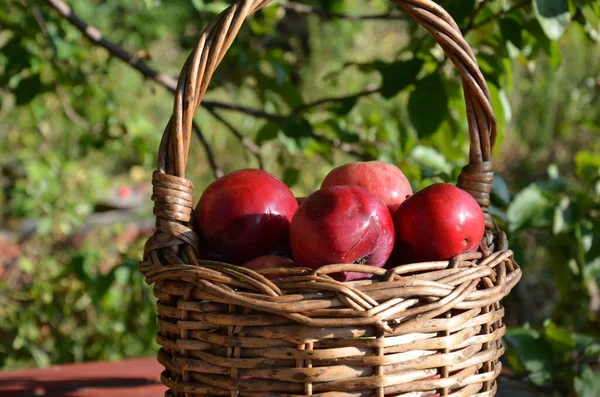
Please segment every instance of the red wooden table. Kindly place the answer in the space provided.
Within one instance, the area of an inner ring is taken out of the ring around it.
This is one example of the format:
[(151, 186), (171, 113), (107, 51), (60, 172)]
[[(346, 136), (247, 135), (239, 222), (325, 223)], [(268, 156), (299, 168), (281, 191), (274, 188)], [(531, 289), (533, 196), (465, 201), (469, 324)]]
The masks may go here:
[(0, 372), (0, 397), (34, 397), (38, 396), (49, 397), (160, 397), (164, 396), (165, 387), (160, 384), (159, 377), (163, 367), (157, 363), (153, 357), (148, 359), (130, 360), (118, 362), (103, 362), (66, 365), (40, 369)]

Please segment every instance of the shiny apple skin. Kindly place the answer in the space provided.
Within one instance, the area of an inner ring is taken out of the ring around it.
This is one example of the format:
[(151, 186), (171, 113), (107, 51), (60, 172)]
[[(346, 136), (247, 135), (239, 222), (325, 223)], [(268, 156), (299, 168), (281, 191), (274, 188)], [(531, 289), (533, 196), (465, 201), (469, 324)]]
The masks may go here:
[(471, 195), (454, 185), (439, 183), (430, 186), (416, 193), (399, 206), (393, 215), (396, 237), (396, 245), (393, 257), (400, 263), (448, 260), (461, 253), (472, 252), (477, 250), (484, 234), (485, 222), (483, 213), (479, 205)]
[(288, 187), (281, 181), (267, 172), (256, 169), (243, 169), (226, 175), (213, 182), (205, 191), (200, 199), (195, 211), (195, 220), (206, 256), (210, 259), (219, 260), (235, 264), (240, 264), (253, 258), (271, 254), (278, 248), (288, 245), (289, 231), (291, 220), (298, 207), (296, 199)]
[[(325, 265), (360, 262), (371, 266), (382, 267), (391, 254), (394, 244), (394, 231), (391, 215), (383, 202), (365, 189), (355, 186), (331, 186), (314, 192), (303, 201), (292, 221), (290, 232), (290, 242), (295, 262), (299, 265), (315, 269)], [(371, 277), (365, 273), (344, 272), (335, 277), (340, 280), (347, 281)]]
[(412, 194), (412, 188), (407, 178), (399, 168), (392, 164), (381, 161), (370, 161), (366, 162), (356, 162), (343, 165), (332, 170), (325, 178), (322, 183), (321, 188), (336, 185), (344, 185), (359, 186), (367, 190), (382, 200), (388, 207), (391, 213), (405, 200)]
[[(284, 256), (268, 255), (251, 259), (243, 264), (241, 265), (246, 268), (255, 270), (266, 269), (287, 268), (291, 268), (296, 267), (296, 263), (290, 259)], [(275, 279), (279, 277), (274, 275), (264, 275), (268, 279)]]

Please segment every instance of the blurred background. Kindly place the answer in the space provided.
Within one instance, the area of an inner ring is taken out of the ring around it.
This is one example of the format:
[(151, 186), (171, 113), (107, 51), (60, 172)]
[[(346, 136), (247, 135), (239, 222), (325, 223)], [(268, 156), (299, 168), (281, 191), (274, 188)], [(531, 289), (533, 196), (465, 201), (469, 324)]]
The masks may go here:
[[(156, 350), (154, 297), (137, 269), (145, 240), (154, 231), (149, 186), (162, 132), (173, 110), (172, 90), (178, 74), (206, 24), (232, 2), (197, 0), (72, 0), (69, 7), (61, 0), (4, 0), (0, 12), (0, 369), (40, 367), (61, 363), (153, 356)], [(508, 235), (525, 277), (505, 303), (509, 327), (505, 360), (515, 379), (534, 385), (542, 394), (600, 396), (600, 6), (597, 0), (440, 0), (457, 21), (475, 51), (490, 88), (500, 130), (494, 154), (493, 214)], [(279, 0), (247, 21), (214, 77), (204, 106), (198, 111), (187, 176), (196, 184), (196, 198), (215, 177), (239, 168), (260, 166), (282, 178), (298, 196), (312, 192), (333, 166), (352, 161), (376, 159), (397, 163), (417, 189), (438, 181), (454, 182), (468, 155), (466, 117), (459, 76), (430, 35), (387, 0)]]

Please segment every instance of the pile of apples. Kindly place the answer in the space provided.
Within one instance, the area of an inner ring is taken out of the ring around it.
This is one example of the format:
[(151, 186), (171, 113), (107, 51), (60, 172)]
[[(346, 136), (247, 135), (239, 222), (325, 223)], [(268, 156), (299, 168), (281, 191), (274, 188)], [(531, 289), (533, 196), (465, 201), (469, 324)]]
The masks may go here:
[[(201, 238), (203, 258), (226, 262), (254, 269), (300, 267), (315, 269), (325, 265), (358, 263), (379, 267), (393, 267), (408, 263), (447, 260), (459, 254), (477, 250), (484, 234), (484, 215), (477, 202), (467, 193), (454, 185), (442, 183), (432, 185), (413, 194), (410, 183), (400, 169), (391, 164), (379, 161), (350, 163), (334, 169), (324, 179), (320, 189), (305, 198), (297, 199), (283, 182), (267, 172), (256, 169), (245, 169), (233, 172), (214, 181), (204, 192), (194, 212), (196, 231)], [(369, 278), (369, 273), (343, 272), (332, 276), (341, 281), (348, 281)]]

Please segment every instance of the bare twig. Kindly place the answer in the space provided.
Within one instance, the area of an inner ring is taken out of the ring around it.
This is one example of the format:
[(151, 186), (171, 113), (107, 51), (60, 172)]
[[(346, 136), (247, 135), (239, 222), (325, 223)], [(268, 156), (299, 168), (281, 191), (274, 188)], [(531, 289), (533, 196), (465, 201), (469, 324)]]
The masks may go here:
[(57, 95), (62, 108), (64, 113), (70, 121), (71, 121), (75, 124), (86, 130), (90, 129), (87, 121), (84, 117), (79, 114), (71, 105), (68, 100), (67, 95), (62, 87), (58, 86), (57, 89)]
[(42, 32), (45, 38), (47, 39), (53, 54), (56, 58), (57, 53), (57, 49), (56, 44), (49, 33), (47, 28), (47, 24), (43, 14), (38, 7), (32, 7), (32, 13)]
[(324, 136), (315, 134), (313, 136), (316, 141), (326, 143), (345, 153), (349, 154), (361, 160), (365, 161), (376, 160), (373, 156), (369, 154), (355, 150), (350, 144), (343, 142), (339, 140), (334, 140)]
[[(88, 129), (89, 125), (85, 119), (72, 107), (63, 88), (59, 86), (57, 89), (57, 95), (64, 113), (67, 117), (70, 120), (75, 124), (85, 129)], [(37, 7), (32, 7), (32, 11), (33, 15), (49, 45), (52, 51), (53, 56), (57, 57), (57, 49), (56, 44), (53, 39), (48, 30), (46, 20), (41, 10)]]
[[(131, 54), (118, 45), (106, 39), (98, 29), (89, 25), (78, 17), (63, 0), (47, 0), (50, 5), (63, 17), (90, 39), (93, 43), (106, 49), (111, 55), (115, 56), (135, 69), (146, 77), (151, 79), (172, 92), (176, 90), (176, 81), (171, 77), (159, 72), (150, 66), (142, 59)], [(226, 120), (213, 111), (215, 107), (243, 113), (272, 121), (283, 121), (293, 114), (303, 112), (311, 108), (325, 104), (346, 99), (357, 98), (377, 92), (380, 88), (368, 87), (367, 89), (358, 93), (339, 97), (325, 98), (302, 106), (294, 110), (288, 115), (281, 115), (269, 113), (256, 109), (247, 108), (242, 106), (212, 101), (203, 101), (203, 106), (222, 122)], [(223, 171), (217, 165), (213, 151), (199, 127), (193, 123), (194, 131), (205, 151), (213, 173), (217, 177), (223, 175)], [(240, 133), (230, 123), (224, 125), (254, 154), (259, 156), (256, 144)], [(348, 148), (343, 144), (321, 136), (315, 136), (321, 142), (326, 141), (334, 147), (360, 158), (365, 158), (365, 155)], [(262, 168), (262, 157), (259, 162)]]
[(200, 142), (204, 149), (206, 156), (211, 168), (214, 177), (219, 178), (224, 175), (224, 173), (217, 163), (212, 149), (206, 138), (199, 127), (196, 122), (193, 122), (192, 126), (195, 134), (198, 138)]
[(249, 108), (242, 106), (220, 102), (214, 101), (209, 101), (203, 100), (201, 105), (208, 109), (211, 108), (219, 108), (238, 112), (247, 114), (255, 117), (260, 118), (266, 119), (272, 121), (282, 121), (288, 117), (284, 115), (270, 113), (257, 109)]
[(176, 89), (177, 81), (170, 76), (166, 75), (155, 70), (138, 57), (131, 54), (116, 44), (104, 38), (101, 32), (96, 28), (87, 24), (76, 15), (67, 3), (62, 0), (47, 0), (50, 5), (63, 17), (66, 19), (89, 39), (98, 45), (104, 48), (112, 54), (136, 69), (146, 77), (154, 80), (173, 91)]
[[(46, 0), (61, 16), (67, 20), (94, 43), (104, 48), (111, 54), (117, 57), (137, 70), (147, 78), (153, 80), (173, 92), (176, 90), (177, 82), (175, 78), (160, 72), (151, 67), (141, 58), (130, 53), (117, 44), (105, 38), (97, 28), (89, 25), (76, 15), (67, 3), (62, 0)], [(242, 106), (226, 104), (218, 101), (214, 101), (204, 100), (202, 106), (220, 108), (241, 112), (263, 118), (276, 120), (282, 116), (272, 115), (260, 110), (248, 108)]]
[(231, 131), (231, 132), (247, 150), (251, 152), (255, 157), (258, 163), (259, 168), (264, 169), (262, 157), (260, 151), (260, 147), (253, 141), (239, 132), (239, 130), (219, 114), (216, 110), (207, 108), (207, 111), (216, 119), (220, 122)]
[[(104, 48), (110, 53), (137, 70), (146, 77), (158, 83), (172, 92), (176, 89), (176, 80), (172, 77), (155, 70), (142, 59), (129, 53), (120, 46), (106, 39), (98, 29), (89, 25), (79, 18), (63, 0), (46, 0), (63, 17), (79, 30), (95, 44)], [(239, 112), (272, 121), (283, 121), (293, 115), (303, 113), (311, 109), (325, 104), (360, 98), (380, 92), (382, 88), (372, 85), (359, 92), (352, 94), (324, 98), (298, 106), (286, 115), (270, 113), (257, 109), (215, 101), (203, 101), (203, 106), (216, 118), (225, 125), (236, 138), (252, 153), (256, 156), (262, 167), (258, 146), (248, 138), (242, 135), (238, 130), (215, 111), (216, 108)], [(314, 7), (305, 5), (292, 1), (288, 1), (281, 6), (296, 13), (316, 14), (326, 18), (338, 18), (354, 20), (385, 19), (407, 19), (404, 15), (383, 14), (361, 15), (353, 15), (341, 13), (335, 13)], [(487, 0), (482, 0), (467, 25), (463, 30), (464, 35), (472, 30), (498, 19), (515, 10), (527, 6), (531, 0), (524, 0), (507, 9), (476, 23), (475, 22), (477, 16), (485, 4)], [(198, 126), (194, 124), (194, 131), (204, 148), (214, 174), (219, 177), (223, 173), (217, 165), (211, 148)], [(338, 149), (360, 158), (370, 157), (362, 153), (357, 152), (346, 144), (321, 136), (315, 135), (316, 140), (330, 144)], [(445, 60), (437, 67), (436, 72), (444, 64)]]
[(403, 14), (396, 14), (386, 13), (362, 15), (356, 15), (344, 13), (337, 13), (328, 11), (323, 9), (293, 1), (281, 2), (281, 7), (298, 14), (313, 14), (326, 19), (344, 19), (353, 21), (376, 20), (406, 20), (407, 16)]
[(381, 91), (381, 87), (370, 85), (362, 91), (352, 94), (334, 97), (329, 97), (320, 99), (310, 103), (304, 104), (296, 108), (292, 111), (292, 115), (293, 114), (301, 113), (312, 108), (325, 104), (335, 102), (340, 102), (346, 100), (353, 99), (357, 99), (361, 97), (370, 95)]
[[(138, 57), (134, 56), (119, 46), (104, 38), (102, 34), (97, 28), (88, 25), (76, 15), (73, 12), (69, 6), (62, 0), (48, 0), (49, 4), (74, 26), (90, 39), (94, 43), (104, 48), (111, 54), (117, 57), (137, 70), (147, 77), (157, 82), (171, 91), (175, 92), (177, 82), (173, 78), (155, 70)], [(206, 140), (199, 127), (194, 123), (193, 128), (203, 147), (213, 173), (217, 177), (222, 176), (223, 172), (217, 164), (212, 149)]]

